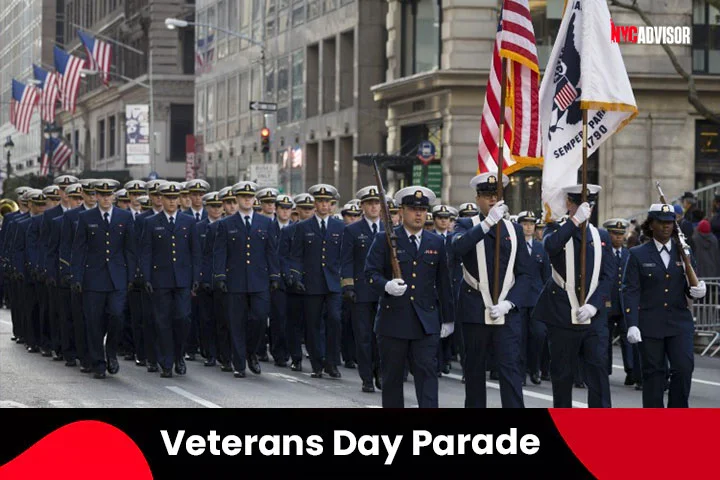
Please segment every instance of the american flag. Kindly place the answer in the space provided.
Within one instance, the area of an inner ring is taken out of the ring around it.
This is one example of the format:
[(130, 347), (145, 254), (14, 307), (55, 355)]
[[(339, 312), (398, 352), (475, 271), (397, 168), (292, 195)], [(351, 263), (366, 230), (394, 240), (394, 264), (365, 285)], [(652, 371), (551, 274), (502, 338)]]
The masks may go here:
[(486, 89), (485, 100), (480, 126), (478, 154), (478, 169), (480, 173), (498, 169), (497, 165), (501, 94), (502, 58), (506, 58), (507, 71), (506, 106), (504, 114), (504, 142), (503, 152), (504, 161), (503, 170), (506, 175), (527, 166), (542, 164), (541, 124), (539, 117), (539, 73), (535, 35), (529, 9), (528, 0), (504, 0), (497, 31), (490, 72)]
[(69, 54), (56, 46), (54, 48), (54, 59), (55, 67), (60, 76), (60, 94), (62, 102), (62, 108), (71, 113), (75, 112), (81, 75), (81, 70), (85, 67), (86, 63), (84, 59)]
[(33, 65), (34, 74), (34, 78), (40, 82), (38, 87), (42, 91), (40, 99), (40, 105), (41, 117), (44, 122), (51, 123), (55, 121), (56, 103), (59, 98), (59, 75), (55, 72), (46, 70), (36, 65)]
[(42, 161), (42, 175), (47, 175), (50, 165), (58, 172), (67, 164), (73, 153), (72, 148), (59, 138), (50, 137), (46, 140), (45, 149)]
[(105, 85), (109, 85), (111, 60), (111, 46), (109, 43), (101, 41), (81, 31), (78, 31), (79, 38), (84, 46), (94, 68), (102, 73), (102, 80)]
[(196, 72), (197, 74), (210, 72), (214, 49), (213, 43), (214, 35), (210, 34), (207, 38), (202, 38), (197, 41), (196, 56)]
[(563, 111), (567, 109), (574, 102), (578, 95), (577, 91), (572, 84), (568, 80), (566, 77), (562, 77), (559, 83), (562, 85), (556, 96), (554, 98), (554, 103)]
[(10, 108), (10, 118), (11, 124), (15, 127), (18, 132), (25, 134), (29, 133), (32, 114), (39, 99), (39, 90), (34, 86), (21, 83), (13, 79), (12, 82), (12, 92)]

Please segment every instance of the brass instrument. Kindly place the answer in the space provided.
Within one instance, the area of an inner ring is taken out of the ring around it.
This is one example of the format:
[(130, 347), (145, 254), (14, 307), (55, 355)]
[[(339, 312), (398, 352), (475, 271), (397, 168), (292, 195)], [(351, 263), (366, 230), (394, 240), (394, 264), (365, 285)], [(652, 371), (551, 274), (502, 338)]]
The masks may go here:
[(17, 203), (13, 200), (8, 198), (4, 198), (0, 200), (0, 225), (2, 225), (2, 221), (6, 215), (12, 212), (18, 211), (19, 207)]

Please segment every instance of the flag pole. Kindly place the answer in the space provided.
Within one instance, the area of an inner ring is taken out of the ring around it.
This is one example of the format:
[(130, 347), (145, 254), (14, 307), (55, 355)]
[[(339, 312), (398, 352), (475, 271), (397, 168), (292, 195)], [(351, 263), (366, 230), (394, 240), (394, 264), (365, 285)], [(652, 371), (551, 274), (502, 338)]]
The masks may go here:
[[(504, 191), (503, 184), (504, 156), (503, 152), (504, 148), (504, 133), (507, 77), (507, 62), (505, 57), (501, 57), (501, 84), (500, 103), (499, 124), (498, 155), (496, 161), (498, 169), (497, 196), (497, 203), (503, 199)], [(493, 287), (493, 303), (497, 306), (500, 292), (500, 265), (501, 229), (502, 223), (500, 220), (496, 225), (495, 249)]]
[[(583, 108), (582, 113), (582, 185), (581, 202), (587, 202), (587, 120), (587, 110)], [(582, 231), (581, 242), (580, 265), (580, 277), (581, 285), (579, 301), (581, 306), (585, 304), (586, 288), (585, 280), (586, 278), (586, 259), (587, 243), (586, 239), (588, 222), (586, 221), (581, 225)]]

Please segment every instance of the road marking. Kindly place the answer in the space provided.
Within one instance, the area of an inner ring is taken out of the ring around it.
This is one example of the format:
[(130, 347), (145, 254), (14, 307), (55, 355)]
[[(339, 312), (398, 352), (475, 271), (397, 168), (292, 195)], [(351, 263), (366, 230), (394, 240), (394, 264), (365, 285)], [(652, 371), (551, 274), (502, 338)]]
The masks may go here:
[(17, 402), (9, 400), (0, 400), (0, 408), (29, 408), (28, 406), (22, 403)]
[(166, 388), (173, 392), (199, 404), (208, 408), (223, 408), (218, 405), (195, 395), (179, 387), (175, 386), (167, 386)]
[[(711, 381), (694, 378), (692, 378), (692, 382), (713, 386), (720, 387), (720, 383)], [(612, 364), (613, 368), (617, 369), (624, 370), (624, 366), (620, 365), (618, 365)]]
[[(523, 395), (529, 397), (548, 401), (553, 403), (553, 398), (552, 396), (523, 389)], [(588, 404), (581, 402), (572, 400), (572, 406), (578, 408), (588, 408)], [(454, 379), (460, 381), (462, 380), (462, 376), (455, 374), (451, 373), (449, 374), (445, 374), (442, 376)], [(486, 382), (486, 386), (498, 390), (500, 389), (499, 384), (487, 381)]]
[(365, 405), (365, 408), (382, 408), (382, 406), (376, 405)]
[(49, 400), (48, 402), (52, 407), (59, 408), (71, 408), (71, 406), (67, 401), (63, 400)]
[(269, 372), (268, 374), (285, 380), (291, 383), (301, 383), (307, 385), (311, 385), (311, 382), (309, 382), (301, 378), (300, 378), (290, 375), (277, 372)]

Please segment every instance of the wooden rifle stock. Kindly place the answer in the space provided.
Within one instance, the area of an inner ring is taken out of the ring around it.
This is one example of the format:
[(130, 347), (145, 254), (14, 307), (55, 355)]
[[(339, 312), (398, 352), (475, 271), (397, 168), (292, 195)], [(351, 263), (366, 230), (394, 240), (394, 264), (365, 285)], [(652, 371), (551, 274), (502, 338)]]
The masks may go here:
[(386, 241), (389, 249), (391, 266), (393, 279), (402, 279), (402, 274), (397, 257), (397, 240), (387, 202), (386, 195), (377, 163), (375, 159), (373, 159), (374, 172), (376, 183), (381, 201), (381, 217), (384, 224)]
[[(685, 266), (685, 272), (688, 283), (691, 287), (697, 286), (699, 282), (688, 253), (685, 249), (687, 245), (684, 239), (684, 235), (681, 231), (676, 218), (675, 220), (675, 228), (673, 237), (677, 245), (683, 262)], [(656, 187), (660, 197), (660, 201), (664, 204), (668, 204), (662, 190), (659, 181), (656, 181)]]

